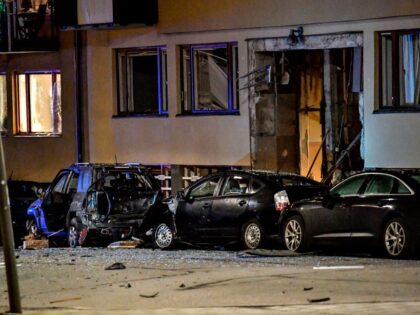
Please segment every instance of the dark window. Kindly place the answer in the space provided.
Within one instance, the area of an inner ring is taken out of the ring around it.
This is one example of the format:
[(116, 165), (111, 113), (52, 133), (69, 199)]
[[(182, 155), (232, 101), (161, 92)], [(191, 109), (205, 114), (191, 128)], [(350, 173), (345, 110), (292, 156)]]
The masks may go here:
[(366, 176), (358, 176), (351, 178), (339, 184), (331, 189), (332, 192), (336, 193), (341, 196), (356, 195), (359, 193), (360, 189), (366, 178)]
[(382, 175), (376, 175), (371, 178), (371, 179), (367, 185), (367, 187), (365, 191), (365, 194), (369, 195), (370, 194), (390, 194), (393, 186), (394, 180), (394, 178), (390, 176)]
[(213, 113), (239, 113), (238, 100), (238, 56), (237, 45), (233, 43), (225, 43), (222, 44), (181, 46), (181, 70), (182, 74), (181, 83), (181, 90), (182, 112), (185, 113), (204, 114)]
[(379, 65), (380, 75), (380, 107), (384, 109), (397, 108), (400, 110), (407, 109), (420, 108), (420, 30), (413, 30), (409, 31), (401, 31), (379, 32), (380, 61)]
[(118, 70), (118, 115), (158, 115), (167, 114), (168, 110), (167, 99), (167, 60), (166, 49), (162, 47), (147, 49), (123, 49), (117, 50)]
[(222, 195), (227, 195), (242, 194), (249, 193), (249, 186), (250, 178), (242, 176), (236, 175), (231, 175), (233, 176), (229, 176), (225, 183), (224, 187), (222, 191)]
[(209, 197), (213, 196), (217, 187), (220, 178), (218, 175), (217, 177), (213, 177), (205, 181), (197, 186), (191, 190), (190, 196), (195, 198), (200, 197)]

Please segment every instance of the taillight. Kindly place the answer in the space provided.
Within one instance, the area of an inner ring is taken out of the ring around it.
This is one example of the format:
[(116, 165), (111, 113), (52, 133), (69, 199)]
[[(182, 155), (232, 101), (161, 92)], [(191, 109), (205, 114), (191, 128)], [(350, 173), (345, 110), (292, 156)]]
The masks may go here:
[(282, 211), (286, 209), (289, 205), (290, 204), (288, 196), (286, 191), (284, 190), (277, 192), (274, 196), (276, 211)]

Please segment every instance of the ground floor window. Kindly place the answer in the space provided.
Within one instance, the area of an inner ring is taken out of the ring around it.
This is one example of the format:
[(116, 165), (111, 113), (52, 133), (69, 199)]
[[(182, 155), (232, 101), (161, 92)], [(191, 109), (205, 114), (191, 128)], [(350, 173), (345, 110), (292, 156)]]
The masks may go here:
[(391, 108), (408, 109), (420, 106), (420, 30), (405, 30), (403, 31), (398, 31), (380, 32), (378, 37), (379, 39), (379, 54), (380, 58), (379, 62), (380, 78), (380, 107), (388, 109)]
[(165, 46), (145, 49), (139, 48), (121, 49), (117, 50), (118, 94), (118, 116), (151, 115), (166, 115), (168, 112), (167, 87), (167, 55)]
[(182, 112), (185, 113), (202, 114), (215, 113), (226, 113), (230, 114), (239, 112), (238, 101), (238, 52), (236, 43), (221, 43), (223, 44), (201, 45), (189, 45), (181, 46), (181, 90)]
[(45, 71), (40, 72), (15, 73), (16, 118), (16, 128), (15, 133), (21, 135), (29, 134), (52, 135), (58, 135), (62, 133), (61, 93), (61, 74), (57, 71)]

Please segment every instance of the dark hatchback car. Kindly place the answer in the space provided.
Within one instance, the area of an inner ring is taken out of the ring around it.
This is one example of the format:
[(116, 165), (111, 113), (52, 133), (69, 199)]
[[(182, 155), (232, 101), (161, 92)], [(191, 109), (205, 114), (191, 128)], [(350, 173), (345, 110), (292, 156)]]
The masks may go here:
[(82, 244), (86, 239), (99, 240), (113, 236), (114, 240), (131, 236), (139, 236), (159, 214), (164, 212), (165, 206), (161, 204), (161, 190), (158, 182), (145, 167), (133, 164), (96, 164), (82, 163), (73, 165), (59, 172), (42, 198), (35, 201), (28, 209), (29, 222), (28, 227), (33, 234), (41, 234), (48, 237), (52, 236), (67, 239), (69, 246), (74, 247)]
[[(7, 183), (9, 195), (11, 216), (14, 235), (15, 246), (21, 245), (23, 237), (27, 234), (26, 224), (27, 220), (27, 209), (30, 204), (37, 199), (42, 191), (47, 188), (49, 184), (45, 183), (41, 183), (32, 181), (14, 180), (8, 180)], [(1, 235), (0, 237), (0, 245), (1, 243)]]
[(315, 181), (295, 174), (258, 171), (248, 171), (231, 170), (209, 175), (197, 181), (169, 201), (169, 209), (173, 214), (154, 228), (154, 242), (157, 247), (164, 248), (171, 246), (174, 240), (198, 244), (203, 243), (227, 243), (240, 240), (244, 248), (258, 248), (267, 236), (278, 235), (278, 225), (280, 210), (290, 202), (314, 196), (325, 190), (324, 186)]
[(282, 227), (282, 236), (285, 246), (291, 251), (301, 251), (307, 249), (311, 244), (328, 241), (339, 242), (360, 240), (364, 243), (372, 243), (381, 247), (389, 257), (401, 257), (411, 255), (418, 244), (420, 233), (420, 175), (415, 173), (394, 171), (365, 171), (350, 177), (333, 187), (325, 196), (306, 201), (298, 202), (283, 211), (280, 220)]

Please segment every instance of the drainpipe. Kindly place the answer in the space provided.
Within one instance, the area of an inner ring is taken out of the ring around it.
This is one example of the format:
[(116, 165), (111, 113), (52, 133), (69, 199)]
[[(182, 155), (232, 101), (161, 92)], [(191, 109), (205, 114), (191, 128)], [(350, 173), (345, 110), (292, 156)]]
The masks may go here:
[(83, 119), (83, 95), (82, 91), (83, 85), (83, 60), (82, 56), (83, 50), (83, 37), (81, 31), (74, 31), (74, 59), (75, 93), (75, 101), (76, 115), (75, 119), (76, 131), (76, 162), (84, 162), (83, 145), (84, 145), (83, 138), (84, 140)]
[(3, 245), (4, 259), (5, 263), (8, 291), (10, 311), (12, 313), (22, 313), (20, 294), (17, 271), (16, 260), (14, 248), (14, 241), (10, 208), (10, 204), (7, 185), (7, 176), (6, 172), (3, 145), (1, 137), (0, 138), (0, 229)]

